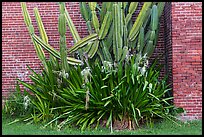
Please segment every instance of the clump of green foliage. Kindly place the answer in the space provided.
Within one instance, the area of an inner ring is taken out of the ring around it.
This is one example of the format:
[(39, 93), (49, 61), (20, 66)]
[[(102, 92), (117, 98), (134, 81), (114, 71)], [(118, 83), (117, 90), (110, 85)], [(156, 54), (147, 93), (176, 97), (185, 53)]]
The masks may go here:
[[(112, 131), (118, 127), (117, 122), (128, 121), (128, 129), (134, 129), (140, 126), (141, 120), (151, 124), (155, 118), (164, 118), (173, 119), (173, 113), (177, 113), (182, 108), (177, 108), (169, 102), (174, 97), (166, 96), (166, 93), (171, 90), (166, 81), (167, 77), (159, 80), (159, 77), (162, 65), (158, 65), (157, 59), (151, 64), (149, 64), (149, 59), (153, 53), (158, 39), (159, 27), (159, 22), (165, 3), (163, 2), (145, 2), (134, 23), (131, 18), (137, 8), (138, 2), (103, 2), (101, 7), (95, 2), (80, 2), (80, 10), (82, 15), (86, 22), (89, 33), (89, 35), (81, 39), (65, 7), (65, 3), (59, 2), (60, 11), (58, 28), (60, 35), (60, 51), (56, 50), (49, 45), (47, 36), (37, 9), (35, 8), (35, 15), (41, 37), (36, 35), (29, 15), (25, 3), (21, 4), (25, 22), (36, 50), (37, 54), (43, 65), (42, 72), (37, 73), (28, 66), (33, 75), (29, 76), (32, 82), (31, 84), (18, 79), (19, 82), (26, 88), (27, 94), (33, 106), (32, 112), (21, 119), (22, 121), (37, 122), (43, 122), (45, 127), (55, 123), (59, 129), (66, 126), (76, 126), (83, 130), (87, 128), (97, 127), (102, 123)], [(74, 46), (67, 50), (65, 33), (66, 31), (66, 22), (75, 41)], [(50, 59), (46, 60), (43, 49), (47, 50), (50, 54)], [(96, 14), (98, 9), (99, 15), (99, 20)], [(68, 58), (67, 51), (70, 56)]]

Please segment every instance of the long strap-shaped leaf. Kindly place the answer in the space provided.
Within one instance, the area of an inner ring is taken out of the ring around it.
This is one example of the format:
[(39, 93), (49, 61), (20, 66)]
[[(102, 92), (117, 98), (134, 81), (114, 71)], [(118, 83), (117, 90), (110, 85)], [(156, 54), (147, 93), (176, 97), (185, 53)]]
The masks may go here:
[(71, 53), (79, 49), (80, 48), (84, 47), (84, 46), (90, 42), (95, 40), (98, 39), (98, 35), (95, 33), (90, 35), (89, 35), (86, 37), (77, 42), (75, 45), (70, 48), (69, 52)]
[[(57, 51), (52, 47), (48, 44), (47, 44), (38, 37), (37, 35), (33, 34), (32, 36), (36, 43), (37, 43), (51, 54), (57, 58), (60, 59), (60, 53)], [(68, 63), (74, 65), (81, 65), (82, 61), (81, 63), (81, 60), (78, 60), (74, 58), (68, 57), (67, 56)]]

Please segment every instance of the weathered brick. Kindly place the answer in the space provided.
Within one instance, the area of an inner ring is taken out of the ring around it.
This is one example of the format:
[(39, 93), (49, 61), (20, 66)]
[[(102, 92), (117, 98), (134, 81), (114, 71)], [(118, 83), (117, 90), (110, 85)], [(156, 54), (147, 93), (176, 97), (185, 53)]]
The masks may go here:
[(202, 23), (196, 20), (202, 20), (202, 2), (172, 2), (172, 32), (173, 66), (172, 65), (173, 73), (173, 79), (174, 83), (173, 85), (174, 103), (178, 106), (184, 107), (188, 113), (182, 117), (186, 119), (191, 119), (202, 118), (202, 88), (201, 84), (202, 80), (202, 71), (198, 71), (196, 69), (202, 70), (202, 59), (201, 55), (202, 39)]
[[(183, 118), (202, 118), (202, 55), (202, 12), (202, 2), (167, 2), (164, 12), (161, 19), (160, 27), (160, 31), (158, 43), (152, 58), (165, 52), (166, 52), (167, 58), (160, 59), (160, 63), (166, 63), (166, 69), (162, 70), (162, 74), (169, 72), (169, 83), (172, 83), (173, 88), (174, 102), (176, 106), (182, 106), (187, 109), (187, 113)], [(7, 95), (13, 87), (15, 83), (15, 79), (18, 78), (30, 82), (28, 76), (30, 73), (26, 67), (26, 63), (37, 71), (40, 71), (39, 67), (41, 63), (38, 58), (35, 51), (23, 19), (20, 2), (2, 2), (2, 95), (7, 97)], [(59, 51), (59, 42), (58, 23), (59, 7), (56, 2), (27, 2), (27, 6), (37, 35), (39, 35), (34, 15), (33, 8), (37, 7), (39, 11), (49, 39), (49, 44)], [(88, 33), (85, 21), (83, 20), (79, 10), (79, 2), (73, 2), (65, 4), (81, 37), (85, 37)], [(69, 29), (66, 34), (67, 46), (68, 48), (73, 46), (73, 39)], [(138, 11), (135, 12), (134, 18), (138, 16)], [(141, 2), (138, 6), (138, 10), (141, 9)], [(197, 104), (194, 107), (190, 104)], [(45, 52), (47, 57), (49, 53)]]

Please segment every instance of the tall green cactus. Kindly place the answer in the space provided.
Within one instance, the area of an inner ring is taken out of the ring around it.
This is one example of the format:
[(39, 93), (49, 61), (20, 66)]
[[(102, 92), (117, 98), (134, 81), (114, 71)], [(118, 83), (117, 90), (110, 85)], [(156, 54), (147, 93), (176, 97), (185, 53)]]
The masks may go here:
[(60, 36), (60, 53), (62, 68), (62, 73), (64, 77), (66, 76), (65, 73), (67, 73), (69, 70), (69, 66), (66, 58), (67, 56), (66, 40), (66, 36), (65, 35), (66, 31), (66, 27), (65, 12), (65, 3), (60, 3), (60, 8), (59, 23), (58, 28)]
[(91, 10), (89, 6), (87, 6), (86, 2), (81, 2), (79, 3), (80, 5), (80, 9), (82, 16), (86, 22), (87, 27), (90, 35), (91, 34), (94, 32), (92, 32), (91, 21), (92, 17)]
[[(62, 59), (60, 57), (60, 53), (48, 44), (48, 40), (40, 17), (36, 8), (35, 7), (34, 11), (36, 18), (38, 26), (40, 32), (41, 38), (36, 35), (35, 36), (34, 30), (31, 19), (27, 10), (26, 3), (24, 2), (22, 2), (21, 5), (24, 19), (25, 23), (28, 28), (31, 38), (34, 44), (35, 49), (39, 58), (42, 62), (46, 70), (46, 60), (44, 52), (42, 49), (43, 48), (49, 52), (53, 56), (52, 61), (54, 58), (54, 57), (58, 59)], [(81, 65), (82, 63), (82, 61), (71, 57), (66, 57), (68, 63), (74, 65)], [(66, 15), (66, 12), (65, 13)]]
[(100, 26), (98, 18), (96, 14), (96, 13), (95, 9), (96, 11), (97, 2), (90, 2), (88, 3), (91, 10), (92, 16), (92, 23), (95, 29), (95, 31), (98, 35), (99, 31), (99, 28)]
[[(37, 43), (36, 43), (32, 37), (32, 35), (34, 32), (34, 30), (30, 16), (27, 9), (26, 3), (22, 2), (21, 5), (22, 10), (25, 23), (28, 29), (33, 43), (38, 57), (42, 62), (42, 63), (45, 67), (46, 71), (47, 69), (46, 61), (45, 57), (45, 54), (41, 46)], [(48, 40), (44, 37), (43, 36), (44, 40), (46, 40), (44, 39)], [(44, 26), (39, 25), (40, 26), (41, 26), (42, 29), (43, 27)], [(36, 9), (35, 12), (37, 12)], [(40, 24), (40, 22), (37, 23)], [(41, 32), (40, 34), (42, 34)]]
[[(93, 43), (89, 43), (87, 47), (87, 54), (92, 48), (95, 49), (99, 47), (100, 53), (96, 52), (100, 57), (104, 58), (100, 60), (106, 60), (114, 62), (118, 62), (124, 60), (125, 54), (127, 54), (132, 48), (137, 47), (137, 52), (145, 54), (149, 57), (151, 56), (153, 52), (156, 45), (158, 30), (159, 17), (160, 17), (164, 7), (165, 2), (146, 2), (144, 3), (140, 12), (133, 25), (131, 23), (132, 16), (137, 8), (138, 2), (125, 3), (119, 2), (102, 2), (102, 8), (99, 14), (100, 16), (101, 25), (95, 25), (98, 24), (98, 18), (92, 18), (93, 27), (98, 35), (99, 45), (95, 47)], [(96, 2), (88, 3), (91, 10), (92, 16), (95, 16)], [(82, 15), (85, 16), (85, 10), (81, 9)], [(102, 26), (100, 28), (98, 34), (98, 26)], [(128, 12), (124, 11), (128, 8)], [(145, 34), (146, 30), (149, 32)], [(99, 55), (101, 53), (104, 55)], [(86, 21), (89, 19), (85, 19)]]
[[(86, 23), (89, 33), (89, 35), (83, 38), (80, 37), (76, 28), (67, 10), (64, 5), (64, 10), (60, 10), (59, 20), (60, 34), (60, 52), (57, 51), (49, 45), (46, 41), (46, 36), (42, 33), (41, 39), (34, 34), (34, 30), (32, 25), (30, 25), (31, 22), (28, 15), (24, 13), (25, 22), (29, 29), (34, 42), (38, 44), (40, 48), (43, 48), (50, 52), (53, 56), (59, 59), (63, 60), (65, 66), (66, 60), (70, 64), (81, 64), (82, 61), (69, 57), (64, 57), (67, 56), (66, 49), (66, 36), (65, 38), (66, 27), (60, 22), (63, 22), (65, 17), (69, 29), (72, 35), (74, 40), (74, 45), (67, 51), (73, 55), (77, 51), (80, 55), (80, 59), (84, 61), (84, 56), (86, 56), (94, 61), (95, 60), (100, 60), (102, 64), (105, 60), (110, 62), (114, 64), (115, 63), (123, 62), (129, 53), (139, 53), (143, 55), (147, 55), (148, 59), (152, 55), (158, 39), (159, 27), (159, 20), (161, 15), (164, 8), (165, 2), (144, 2), (144, 3), (135, 21), (132, 20), (133, 15), (136, 10), (139, 3), (137, 2), (106, 2), (102, 3), (102, 9), (99, 8), (97, 2), (80, 2), (79, 4), (81, 13)], [(65, 4), (60, 3), (60, 7)], [(99, 16), (96, 14), (99, 13)]]

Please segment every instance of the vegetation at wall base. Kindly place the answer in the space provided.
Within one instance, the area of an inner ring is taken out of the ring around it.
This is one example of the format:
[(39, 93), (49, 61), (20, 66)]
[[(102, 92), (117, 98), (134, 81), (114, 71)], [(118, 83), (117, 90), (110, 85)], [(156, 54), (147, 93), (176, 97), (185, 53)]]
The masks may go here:
[[(38, 13), (37, 8), (35, 8), (35, 15), (40, 33), (40, 37), (35, 34), (27, 8), (25, 3), (21, 3), (24, 19), (38, 56), (42, 63), (42, 71), (38, 73), (28, 66), (28, 69), (33, 73), (29, 77), (32, 83), (30, 83), (17, 79), (17, 81), (25, 87), (24, 93), (20, 94), (20, 89), (18, 84), (16, 89), (24, 109), (27, 111), (27, 107), (30, 106), (29, 113), (19, 114), (15, 111), (18, 104), (16, 100), (16, 107), (9, 99), (6, 103), (5, 114), (15, 113), (21, 117), (10, 124), (20, 121), (31, 123), (42, 123), (44, 127), (51, 126), (55, 126), (60, 130), (68, 126), (80, 128), (82, 130), (96, 128), (102, 126), (109, 128), (111, 132), (122, 129), (137, 129), (141, 124), (145, 123), (150, 126), (153, 126), (154, 120), (160, 118), (166, 118), (175, 122), (175, 115), (185, 111), (181, 108), (176, 108), (170, 101), (174, 98), (166, 95), (170, 88), (166, 81), (168, 76), (160, 80), (159, 78), (162, 65), (158, 64), (158, 59), (155, 59), (151, 65), (149, 59), (153, 52), (158, 39), (159, 27), (159, 20), (165, 4), (164, 2), (145, 2), (135, 22), (131, 20), (132, 15), (137, 8), (138, 2), (103, 2), (101, 9), (96, 2), (80, 2), (80, 10), (82, 15), (86, 22), (90, 35), (80, 38), (76, 29), (63, 2), (59, 2), (59, 11), (60, 11), (58, 28), (60, 36), (59, 44), (60, 51), (56, 50), (49, 45), (46, 33), (42, 22)], [(66, 23), (71, 32), (75, 42), (74, 46), (69, 49), (66, 48)], [(47, 50), (50, 54), (50, 58), (46, 60), (43, 49)], [(97, 8), (100, 12), (100, 18), (98, 19), (96, 12)]]
[(70, 128), (68, 127), (61, 130), (60, 131), (55, 128), (50, 126), (42, 129), (42, 125), (40, 123), (36, 124), (26, 124), (22, 122), (15, 123), (11, 125), (6, 124), (14, 120), (14, 118), (8, 118), (3, 115), (2, 118), (2, 135), (202, 135), (202, 120), (198, 120), (190, 121), (185, 122), (177, 121), (181, 126), (176, 125), (171, 121), (164, 119), (160, 121), (155, 122), (154, 127), (148, 127), (145, 125), (139, 126), (141, 127), (134, 130), (126, 130), (128, 129), (122, 130), (116, 130), (115, 129), (113, 133), (110, 133), (109, 129), (105, 128), (98, 126), (100, 127), (96, 130), (90, 129), (89, 130), (81, 131), (79, 129), (75, 128)]

